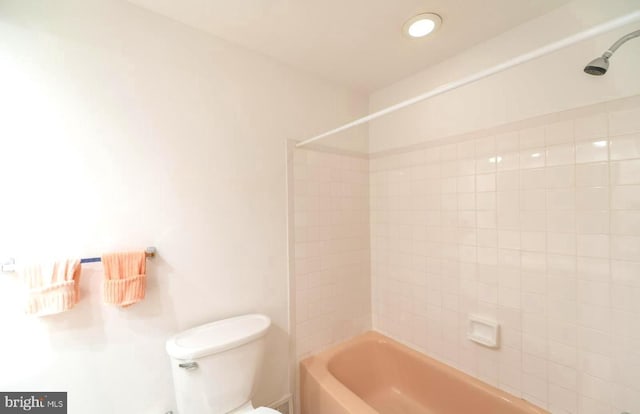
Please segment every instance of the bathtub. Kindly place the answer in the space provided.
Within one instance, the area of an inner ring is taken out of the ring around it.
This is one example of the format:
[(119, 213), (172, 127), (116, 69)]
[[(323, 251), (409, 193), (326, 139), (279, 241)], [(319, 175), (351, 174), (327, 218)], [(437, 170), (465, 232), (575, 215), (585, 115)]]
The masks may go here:
[(302, 361), (300, 368), (301, 414), (548, 414), (548, 412), (411, 349), (377, 332), (368, 332), (344, 343), (340, 344)]

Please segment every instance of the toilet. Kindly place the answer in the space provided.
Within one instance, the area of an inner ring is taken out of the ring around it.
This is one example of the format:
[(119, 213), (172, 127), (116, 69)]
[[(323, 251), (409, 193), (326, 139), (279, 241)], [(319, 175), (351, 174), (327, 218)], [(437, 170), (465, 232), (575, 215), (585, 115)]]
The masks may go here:
[(279, 412), (265, 407), (254, 408), (251, 401), (255, 383), (255, 379), (262, 361), (265, 336), (271, 323), (269, 317), (259, 314), (249, 314), (210, 323), (181, 332), (169, 339), (166, 344), (166, 350), (170, 357), (177, 405), (177, 414), (276, 414)]

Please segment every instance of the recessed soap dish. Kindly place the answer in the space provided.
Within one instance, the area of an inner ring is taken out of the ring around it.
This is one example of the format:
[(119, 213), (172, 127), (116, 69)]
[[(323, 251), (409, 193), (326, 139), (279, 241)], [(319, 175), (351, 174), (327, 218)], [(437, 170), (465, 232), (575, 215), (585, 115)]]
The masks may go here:
[(467, 332), (468, 339), (472, 341), (488, 347), (495, 348), (499, 347), (499, 325), (497, 322), (481, 316), (475, 315), (470, 315), (469, 317), (468, 334)]

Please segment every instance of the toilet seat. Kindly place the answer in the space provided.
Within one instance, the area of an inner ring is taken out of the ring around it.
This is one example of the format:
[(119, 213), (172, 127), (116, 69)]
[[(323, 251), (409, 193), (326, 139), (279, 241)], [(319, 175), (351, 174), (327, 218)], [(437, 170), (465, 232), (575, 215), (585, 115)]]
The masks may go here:
[(254, 408), (251, 402), (247, 402), (247, 403), (235, 410), (234, 410), (228, 414), (282, 414), (278, 411), (267, 407), (260, 407)]
[(278, 411), (267, 407), (259, 407), (250, 412), (252, 413), (255, 414), (282, 414)]

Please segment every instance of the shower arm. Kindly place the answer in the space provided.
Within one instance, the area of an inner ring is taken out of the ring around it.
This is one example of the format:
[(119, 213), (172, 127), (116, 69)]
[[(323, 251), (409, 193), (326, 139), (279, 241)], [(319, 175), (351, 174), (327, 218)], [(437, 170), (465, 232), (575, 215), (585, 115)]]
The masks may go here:
[(602, 57), (606, 59), (610, 58), (621, 45), (634, 38), (639, 37), (640, 37), (640, 30), (636, 30), (636, 31), (629, 33), (626, 35), (617, 40), (611, 47), (603, 53)]

